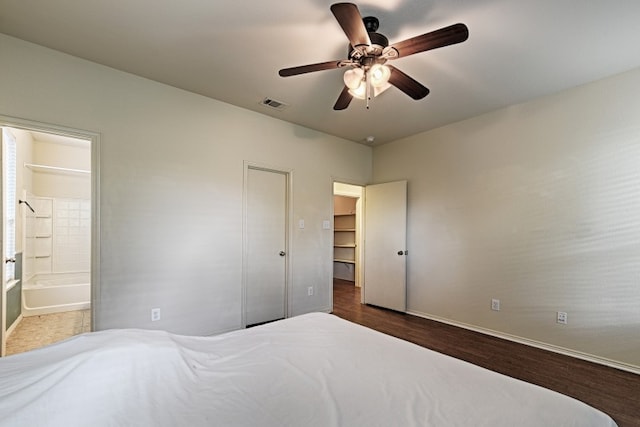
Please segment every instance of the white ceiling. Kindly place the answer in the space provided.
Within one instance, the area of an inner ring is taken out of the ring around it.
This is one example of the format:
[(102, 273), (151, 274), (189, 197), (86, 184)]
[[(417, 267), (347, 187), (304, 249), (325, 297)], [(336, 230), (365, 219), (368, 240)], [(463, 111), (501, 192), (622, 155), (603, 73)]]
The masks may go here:
[[(467, 24), (470, 34), (467, 42), (399, 59), (392, 64), (431, 89), (430, 95), (416, 102), (393, 87), (374, 100), (367, 112), (362, 101), (354, 100), (345, 111), (333, 111), (333, 106), (343, 86), (341, 70), (323, 71), (281, 79), (277, 72), (281, 68), (346, 58), (347, 39), (329, 9), (332, 0), (271, 0), (249, 1), (227, 0), (39, 0), (28, 1), (0, 0), (0, 32), (86, 59), (314, 129), (362, 143), (369, 135), (379, 144), (635, 68), (640, 66), (640, 0), (364, 0), (358, 3), (362, 16), (373, 15), (380, 19), (379, 31), (393, 43), (459, 22)], [(290, 105), (283, 111), (274, 111), (259, 104), (266, 96)]]

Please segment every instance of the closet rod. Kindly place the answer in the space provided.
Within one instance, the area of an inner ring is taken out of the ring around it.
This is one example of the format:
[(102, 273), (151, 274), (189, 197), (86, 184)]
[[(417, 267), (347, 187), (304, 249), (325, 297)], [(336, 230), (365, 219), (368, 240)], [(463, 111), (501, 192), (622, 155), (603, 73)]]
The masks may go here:
[(52, 171), (67, 172), (79, 173), (90, 174), (91, 172), (87, 170), (59, 167), (43, 165), (27, 163), (24, 163), (24, 166), (29, 168), (38, 169), (48, 170)]

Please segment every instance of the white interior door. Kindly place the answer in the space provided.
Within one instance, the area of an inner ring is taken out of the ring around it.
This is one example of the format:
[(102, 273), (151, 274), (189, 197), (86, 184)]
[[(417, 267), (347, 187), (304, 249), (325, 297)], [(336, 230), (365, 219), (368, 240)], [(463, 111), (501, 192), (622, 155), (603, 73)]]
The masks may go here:
[(247, 203), (246, 270), (246, 297), (245, 304), (246, 326), (284, 318), (286, 314), (286, 274), (287, 198), (287, 175), (276, 171), (248, 168), (247, 175)]
[(5, 208), (4, 197), (6, 190), (6, 181), (4, 178), (4, 160), (5, 156), (4, 149), (5, 143), (2, 128), (0, 128), (0, 175), (1, 179), (0, 188), (0, 212), (2, 224), (0, 226), (0, 275), (1, 279), (0, 284), (0, 357), (5, 356), (6, 350), (6, 296), (6, 283), (5, 260), (7, 256), (5, 249), (5, 243), (4, 238), (5, 234)]
[(406, 308), (406, 217), (407, 180), (367, 186), (365, 190), (365, 227), (364, 298), (365, 303), (404, 312)]

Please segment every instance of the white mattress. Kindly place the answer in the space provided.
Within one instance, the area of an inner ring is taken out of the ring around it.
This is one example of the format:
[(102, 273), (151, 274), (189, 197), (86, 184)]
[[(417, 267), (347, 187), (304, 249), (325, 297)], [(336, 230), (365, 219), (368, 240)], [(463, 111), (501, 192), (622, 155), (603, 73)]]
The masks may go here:
[(157, 331), (114, 330), (85, 334), (46, 348), (0, 360), (0, 425), (19, 426), (257, 426), (521, 426), (616, 426), (605, 414), (569, 397), (477, 367), (326, 314), (315, 313), (214, 337), (185, 337)]

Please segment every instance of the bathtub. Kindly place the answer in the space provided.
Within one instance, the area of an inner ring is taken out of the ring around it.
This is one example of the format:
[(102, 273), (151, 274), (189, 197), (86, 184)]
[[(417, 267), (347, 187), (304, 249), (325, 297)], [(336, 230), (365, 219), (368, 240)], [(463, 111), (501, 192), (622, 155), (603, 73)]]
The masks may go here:
[(67, 311), (89, 309), (91, 300), (90, 293), (90, 273), (52, 273), (50, 274), (37, 274), (24, 283), (22, 289), (22, 314), (24, 317)]

